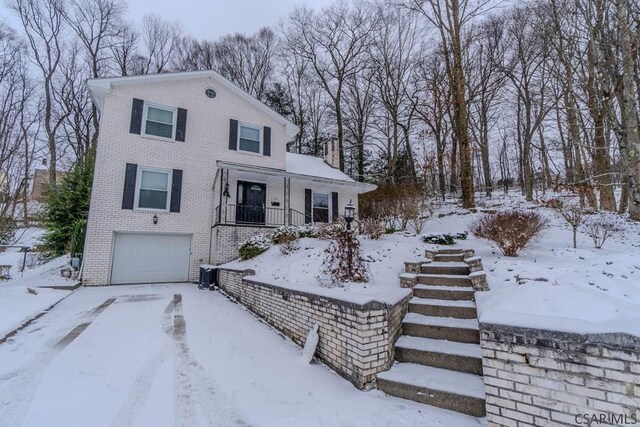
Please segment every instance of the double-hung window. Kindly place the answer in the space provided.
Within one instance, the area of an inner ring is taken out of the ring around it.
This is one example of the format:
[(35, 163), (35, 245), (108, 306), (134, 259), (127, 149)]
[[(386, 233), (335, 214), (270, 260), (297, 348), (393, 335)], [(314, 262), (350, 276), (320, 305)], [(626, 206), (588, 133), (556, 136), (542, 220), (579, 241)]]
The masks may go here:
[(262, 136), (262, 132), (260, 128), (252, 126), (240, 124), (238, 133), (239, 139), (238, 149), (243, 151), (260, 154), (261, 152)]
[(175, 133), (176, 110), (170, 108), (147, 104), (145, 102), (145, 109), (144, 132), (147, 135), (171, 139), (174, 139)]
[(316, 222), (329, 223), (329, 194), (314, 193), (313, 194), (313, 221)]
[(137, 203), (137, 208), (142, 209), (169, 210), (169, 194), (171, 178), (171, 170), (153, 169), (140, 168), (138, 180)]

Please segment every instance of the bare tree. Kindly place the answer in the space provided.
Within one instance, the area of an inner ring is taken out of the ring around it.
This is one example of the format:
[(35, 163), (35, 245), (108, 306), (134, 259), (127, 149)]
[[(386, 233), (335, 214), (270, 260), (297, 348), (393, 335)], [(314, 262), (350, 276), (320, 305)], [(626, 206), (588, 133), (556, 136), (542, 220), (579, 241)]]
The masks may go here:
[(166, 71), (168, 66), (172, 63), (176, 56), (182, 35), (182, 27), (176, 22), (170, 22), (162, 20), (158, 15), (151, 14), (143, 17), (141, 31), (141, 39), (143, 47), (142, 51), (142, 55), (145, 59), (141, 66), (142, 74), (155, 73), (160, 73)]
[(324, 89), (333, 102), (336, 127), (336, 134), (340, 156), (340, 169), (345, 170), (344, 155), (344, 140), (343, 97), (345, 81), (362, 69), (363, 56), (370, 44), (370, 36), (375, 23), (364, 4), (358, 4), (351, 8), (345, 3), (337, 3), (316, 13), (310, 9), (298, 8), (290, 16), (285, 31), (284, 39), (288, 49), (295, 54), (309, 61)]

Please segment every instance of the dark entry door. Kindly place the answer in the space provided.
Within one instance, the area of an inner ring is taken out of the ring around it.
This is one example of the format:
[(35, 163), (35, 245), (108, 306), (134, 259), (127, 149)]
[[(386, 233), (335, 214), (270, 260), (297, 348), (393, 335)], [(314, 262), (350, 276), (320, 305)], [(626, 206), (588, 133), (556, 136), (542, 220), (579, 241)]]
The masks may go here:
[(238, 181), (237, 196), (236, 223), (248, 223), (265, 224), (265, 218), (266, 184), (243, 181)]

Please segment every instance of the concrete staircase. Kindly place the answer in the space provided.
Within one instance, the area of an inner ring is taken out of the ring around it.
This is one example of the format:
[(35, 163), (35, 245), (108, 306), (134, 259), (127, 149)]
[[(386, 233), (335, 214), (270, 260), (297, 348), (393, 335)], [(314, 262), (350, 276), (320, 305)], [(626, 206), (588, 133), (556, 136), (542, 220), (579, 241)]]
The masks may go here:
[(413, 279), (413, 298), (409, 301), (408, 312), (402, 322), (402, 333), (395, 346), (395, 363), (390, 370), (377, 374), (377, 387), (387, 394), (478, 417), (485, 416), (485, 401), (481, 351), (479, 343), (479, 329), (470, 264), (481, 265), (479, 259), (473, 258), (473, 251), (450, 249), (427, 253), (432, 261), (418, 264), (413, 263), (414, 272), (406, 274), (405, 279)]

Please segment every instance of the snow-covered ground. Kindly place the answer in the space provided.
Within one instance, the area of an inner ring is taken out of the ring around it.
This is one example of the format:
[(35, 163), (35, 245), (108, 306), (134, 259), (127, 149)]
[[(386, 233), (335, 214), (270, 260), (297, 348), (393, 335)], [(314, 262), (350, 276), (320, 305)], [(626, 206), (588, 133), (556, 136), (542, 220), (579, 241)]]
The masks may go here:
[[(517, 257), (504, 257), (492, 242), (476, 238), (470, 234), (467, 240), (459, 241), (455, 246), (473, 248), (482, 259), (491, 291), (477, 293), (480, 320), (484, 322), (506, 323), (511, 325), (557, 329), (572, 332), (625, 332), (640, 335), (640, 224), (620, 219), (622, 231), (609, 238), (602, 249), (596, 249), (588, 236), (581, 230), (578, 237), (578, 249), (572, 249), (572, 230), (553, 210), (526, 203), (516, 194), (479, 200), (479, 205), (494, 209), (516, 207), (539, 210), (549, 221), (547, 228)], [(392, 302), (404, 295), (399, 286), (398, 275), (403, 272), (404, 261), (424, 258), (424, 250), (439, 247), (425, 243), (415, 234), (400, 232), (375, 240), (360, 236), (362, 251), (368, 262), (369, 282), (365, 284), (349, 284), (342, 288), (327, 288), (328, 281), (322, 273), (322, 264), (328, 242), (315, 239), (301, 239), (300, 250), (284, 256), (277, 247), (273, 247), (253, 260), (232, 262), (227, 266), (255, 269), (258, 279), (293, 288), (312, 288), (316, 292), (362, 302), (371, 299)], [(428, 222), (421, 233), (455, 233), (468, 230), (470, 223), (481, 214), (464, 210), (451, 203), (440, 208)]]
[[(0, 253), (0, 265), (10, 265), (10, 280), (0, 281), (0, 339), (57, 302), (69, 294), (68, 290), (55, 290), (46, 287), (59, 286), (71, 286), (76, 282), (60, 277), (60, 269), (68, 263), (68, 257), (63, 256), (52, 260), (44, 264), (20, 271), (23, 265), (24, 253), (20, 252), (20, 248), (14, 247)], [(17, 230), (15, 246), (34, 246), (39, 244), (44, 230), (37, 228)], [(29, 292), (28, 288), (34, 289), (35, 293)]]
[(300, 348), (280, 335), (240, 306), (231, 302), (218, 292), (200, 291), (193, 285), (145, 285), (79, 289), (34, 323), (0, 346), (0, 426), (176, 426), (362, 426), (413, 426), (466, 427), (482, 425), (482, 420), (388, 396), (378, 391), (361, 392), (320, 363), (303, 364)]

